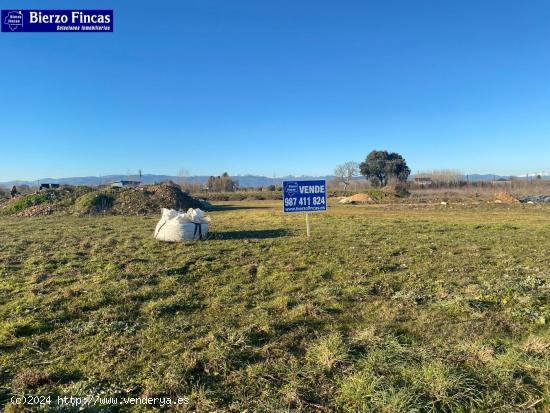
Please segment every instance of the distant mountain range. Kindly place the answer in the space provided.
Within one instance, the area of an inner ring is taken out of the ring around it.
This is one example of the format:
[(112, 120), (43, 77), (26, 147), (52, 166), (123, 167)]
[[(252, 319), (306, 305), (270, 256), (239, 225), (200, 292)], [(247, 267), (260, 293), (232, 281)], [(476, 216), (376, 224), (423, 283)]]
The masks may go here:
[(517, 176), (521, 178), (531, 177), (535, 177), (539, 175), (545, 179), (550, 178), (550, 172), (535, 172), (537, 173), (528, 174), (524, 174)]
[(465, 175), (463, 179), (468, 180), (471, 182), (488, 181), (498, 180), (521, 179), (535, 179), (539, 174), (541, 177), (541, 179), (550, 179), (550, 173), (544, 172), (540, 172), (538, 173), (534, 173), (524, 174), (516, 176), (505, 176), (490, 174), (479, 174)]
[[(44, 178), (32, 181), (19, 180), (3, 182), (0, 182), (0, 186), (5, 187), (18, 186), (22, 185), (37, 186), (42, 183), (55, 183), (71, 185), (81, 185), (94, 186), (106, 184), (114, 181), (127, 180), (131, 180), (140, 181), (145, 184), (151, 184), (169, 181), (206, 184), (208, 180), (209, 176), (191, 176), (185, 177), (166, 175), (145, 174), (140, 177), (136, 175), (111, 175), (98, 177), (96, 176), (78, 177), (58, 178)], [(282, 180), (291, 179), (333, 179), (333, 176), (323, 176), (319, 177), (305, 176), (296, 177), (292, 176), (273, 178), (263, 176), (247, 175), (238, 175), (231, 178), (237, 180), (240, 187), (248, 188), (253, 187), (263, 187), (271, 185), (281, 185)]]
[[(32, 181), (18, 180), (4, 182), (0, 182), (0, 186), (8, 188), (14, 185), (18, 186), (22, 185), (37, 186), (42, 183), (55, 183), (71, 185), (80, 185), (95, 186), (121, 180), (139, 180), (145, 184), (151, 184), (169, 181), (178, 182), (196, 183), (205, 184), (208, 180), (209, 176), (191, 176), (183, 178), (178, 176), (164, 175), (146, 174), (139, 177), (134, 175), (130, 176), (126, 175), (89, 176), (85, 177), (51, 178), (44, 178)], [(252, 175), (239, 175), (231, 177), (239, 182), (239, 186), (244, 188), (259, 187), (263, 187), (271, 185), (281, 185), (282, 180), (293, 179), (322, 179), (331, 180), (335, 177), (331, 175), (325, 176), (289, 176), (274, 178)], [(510, 176), (505, 176), (490, 174), (471, 174), (466, 177), (471, 182), (501, 180), (510, 178)], [(533, 178), (540, 174), (543, 179), (550, 179), (550, 173), (546, 172), (539, 172), (541, 173), (526, 174), (515, 177), (521, 179)]]

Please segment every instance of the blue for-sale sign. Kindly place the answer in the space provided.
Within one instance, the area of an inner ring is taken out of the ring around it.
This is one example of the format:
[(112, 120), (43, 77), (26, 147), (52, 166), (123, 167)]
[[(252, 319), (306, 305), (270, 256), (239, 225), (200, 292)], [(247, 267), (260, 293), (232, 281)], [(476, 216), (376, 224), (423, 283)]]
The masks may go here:
[(300, 212), (317, 212), (326, 211), (327, 204), (326, 187), (326, 180), (317, 180), (299, 181), (295, 180), (293, 181), (283, 181), (283, 197), (284, 213)]

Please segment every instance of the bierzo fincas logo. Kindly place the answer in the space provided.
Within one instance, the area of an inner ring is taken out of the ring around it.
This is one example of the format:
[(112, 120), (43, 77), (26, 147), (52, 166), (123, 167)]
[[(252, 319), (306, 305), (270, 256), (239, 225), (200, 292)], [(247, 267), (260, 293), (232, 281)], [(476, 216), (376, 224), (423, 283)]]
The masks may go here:
[(11, 31), (14, 31), (21, 27), (23, 27), (23, 15), (22, 11), (9, 11), (5, 17), (3, 19), (3, 24), (8, 26)]
[(1, 15), (1, 31), (4, 32), (108, 32), (113, 32), (113, 27), (114, 21), (113, 10), (2, 10)]

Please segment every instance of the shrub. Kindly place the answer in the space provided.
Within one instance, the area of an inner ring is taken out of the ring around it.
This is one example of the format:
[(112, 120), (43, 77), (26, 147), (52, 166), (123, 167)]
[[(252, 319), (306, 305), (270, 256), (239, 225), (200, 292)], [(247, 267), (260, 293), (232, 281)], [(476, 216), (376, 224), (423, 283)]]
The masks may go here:
[(406, 197), (410, 196), (410, 194), (405, 183), (399, 182), (398, 183), (387, 185), (380, 190), (388, 194), (394, 195), (398, 197)]
[(364, 192), (366, 193), (375, 201), (387, 201), (391, 200), (395, 198), (395, 195), (388, 192), (383, 191), (379, 189), (369, 189)]

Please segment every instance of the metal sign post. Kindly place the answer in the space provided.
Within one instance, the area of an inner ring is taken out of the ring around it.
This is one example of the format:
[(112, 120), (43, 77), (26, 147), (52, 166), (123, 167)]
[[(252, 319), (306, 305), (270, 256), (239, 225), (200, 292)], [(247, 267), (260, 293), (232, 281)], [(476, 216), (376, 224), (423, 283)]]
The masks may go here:
[(283, 212), (288, 213), (305, 212), (306, 224), (306, 232), (308, 239), (310, 236), (310, 229), (309, 212), (325, 212), (327, 208), (326, 180), (309, 180), (307, 181), (283, 181)]

